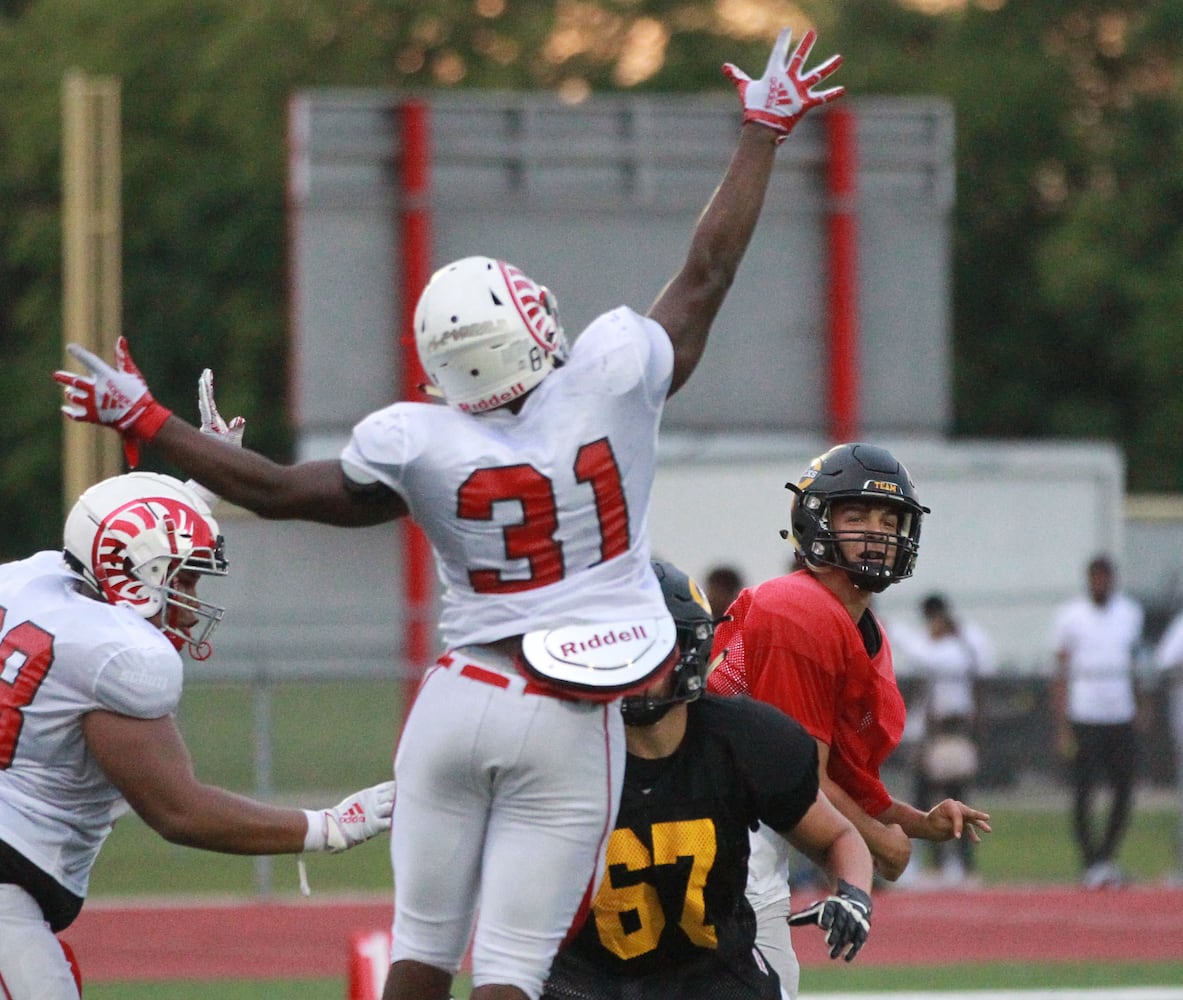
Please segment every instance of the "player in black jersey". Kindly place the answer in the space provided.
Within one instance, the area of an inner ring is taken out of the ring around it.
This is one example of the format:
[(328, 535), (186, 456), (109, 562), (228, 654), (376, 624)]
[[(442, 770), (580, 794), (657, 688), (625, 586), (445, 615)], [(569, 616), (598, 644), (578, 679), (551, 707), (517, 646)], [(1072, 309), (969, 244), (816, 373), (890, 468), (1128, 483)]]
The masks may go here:
[(742, 697), (721, 697), (705, 693), (715, 621), (696, 583), (670, 563), (653, 562), (677, 628), (681, 657), (673, 672), (646, 693), (623, 699), (628, 754), (622, 804), (607, 850), (605, 875), (585, 924), (557, 955), (545, 988), (545, 1000), (781, 1000), (780, 983), (755, 946), (756, 917), (745, 897), (750, 829), (760, 820), (784, 835), (829, 875), (836, 892), (793, 917), (793, 923), (819, 923), (827, 932), (832, 957), (853, 958), (866, 939), (870, 917), (871, 855), (855, 829), (819, 791), (816, 742), (794, 721), (772, 706)]

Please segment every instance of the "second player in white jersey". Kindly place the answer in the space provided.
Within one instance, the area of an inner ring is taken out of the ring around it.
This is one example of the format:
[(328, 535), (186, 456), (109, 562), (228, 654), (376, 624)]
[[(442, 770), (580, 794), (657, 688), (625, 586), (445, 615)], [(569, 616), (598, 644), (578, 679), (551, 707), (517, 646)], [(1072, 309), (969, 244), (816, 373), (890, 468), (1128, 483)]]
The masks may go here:
[(78, 1000), (80, 974), (55, 934), (72, 924), (83, 906), (93, 865), (116, 820), (131, 808), (170, 842), (231, 853), (263, 854), (346, 849), (389, 828), (393, 783), (357, 792), (331, 810), (308, 811), (275, 807), (199, 782), (174, 718), (182, 690), (182, 647), (204, 658), (210, 653), (209, 639), (224, 610), (197, 598), (198, 579), (227, 572), (217, 525), (204, 501), (193, 489), (167, 476), (136, 472), (97, 483), (80, 497), (66, 520), (63, 551), (44, 551), (0, 567), (0, 997)]

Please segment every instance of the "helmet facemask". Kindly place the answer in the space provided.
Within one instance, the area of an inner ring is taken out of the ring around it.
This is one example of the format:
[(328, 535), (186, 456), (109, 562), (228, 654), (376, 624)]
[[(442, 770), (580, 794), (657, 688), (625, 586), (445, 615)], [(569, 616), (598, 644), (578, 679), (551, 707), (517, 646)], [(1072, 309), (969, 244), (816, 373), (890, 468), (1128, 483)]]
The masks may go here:
[[(861, 444), (839, 445), (813, 461), (800, 482), (785, 484), (794, 494), (791, 510), (791, 529), (781, 532), (782, 537), (790, 538), (804, 562), (812, 567), (831, 566), (843, 570), (857, 588), (878, 594), (892, 584), (911, 576), (917, 560), (922, 516), (930, 511), (919, 503), (908, 471), (883, 448)], [(898, 516), (897, 531), (836, 530), (835, 510), (844, 504), (891, 507)], [(843, 548), (855, 546), (861, 551), (852, 559)]]
[[(140, 590), (148, 593), (148, 601), (144, 607), (156, 606), (160, 610), (144, 617), (159, 617), (159, 627), (179, 651), (187, 645), (194, 660), (206, 660), (213, 653), (209, 638), (224, 616), (225, 609), (175, 586), (178, 578), (184, 571), (201, 575), (227, 575), (227, 565), (223, 551), (223, 539), (219, 534), (212, 545), (186, 545), (187, 533), (181, 530), (170, 516), (165, 515), (155, 528), (138, 536), (129, 544), (121, 578), (141, 581)], [(170, 554), (156, 554), (165, 546), (171, 552), (188, 552), (178, 558)], [(194, 625), (181, 625), (188, 614), (198, 619)], [(133, 548), (144, 554), (142, 561), (134, 561)], [(109, 576), (104, 583), (104, 591), (111, 590)]]
[[(827, 565), (842, 569), (859, 589), (879, 594), (893, 583), (911, 576), (918, 552), (920, 515), (901, 504), (877, 499), (866, 502), (896, 507), (900, 525), (895, 533), (870, 530), (836, 529), (833, 525), (834, 509), (844, 503), (862, 502), (854, 498), (829, 500), (799, 491), (793, 483), (786, 485), (798, 495), (793, 511), (794, 536), (800, 539), (800, 551), (806, 563), (815, 566)], [(861, 551), (853, 559), (846, 553), (853, 545)]]
[(710, 657), (714, 637), (715, 623), (706, 600), (696, 582), (671, 564), (655, 560), (652, 565), (661, 582), (667, 605), (675, 621), (678, 651), (678, 658), (666, 680), (664, 694), (643, 693), (626, 697), (622, 700), (621, 711), (625, 724), (631, 726), (647, 726), (655, 723), (665, 716), (675, 704), (696, 700), (706, 688), (706, 680), (712, 665)]

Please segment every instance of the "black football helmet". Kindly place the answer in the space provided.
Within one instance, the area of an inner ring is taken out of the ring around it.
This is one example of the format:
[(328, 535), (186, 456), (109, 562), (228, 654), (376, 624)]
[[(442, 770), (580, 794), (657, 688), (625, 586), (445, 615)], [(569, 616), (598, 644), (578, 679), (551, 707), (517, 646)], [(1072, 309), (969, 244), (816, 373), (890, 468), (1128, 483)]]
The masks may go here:
[(715, 620), (705, 596), (695, 581), (671, 563), (653, 559), (652, 567), (660, 582), (667, 606), (675, 622), (679, 657), (672, 671), (673, 685), (668, 696), (655, 697), (648, 694), (630, 695), (622, 700), (621, 710), (626, 725), (635, 726), (651, 725), (664, 716), (674, 704), (695, 700), (705, 689), (715, 628)]
[[(886, 449), (865, 443), (849, 443), (836, 446), (812, 461), (800, 480), (785, 486), (794, 493), (790, 512), (791, 528), (781, 532), (782, 537), (790, 538), (806, 564), (835, 566), (846, 571), (855, 585), (873, 593), (880, 593), (888, 586), (912, 575), (917, 557), (922, 518), (930, 510), (920, 504), (913, 482), (905, 467)], [(888, 502), (900, 508), (900, 529), (895, 536), (874, 532), (835, 532), (831, 526), (831, 512), (834, 504), (853, 500)], [(859, 540), (890, 541), (895, 547), (895, 557), (887, 562), (876, 561), (854, 562), (845, 560), (838, 542)]]

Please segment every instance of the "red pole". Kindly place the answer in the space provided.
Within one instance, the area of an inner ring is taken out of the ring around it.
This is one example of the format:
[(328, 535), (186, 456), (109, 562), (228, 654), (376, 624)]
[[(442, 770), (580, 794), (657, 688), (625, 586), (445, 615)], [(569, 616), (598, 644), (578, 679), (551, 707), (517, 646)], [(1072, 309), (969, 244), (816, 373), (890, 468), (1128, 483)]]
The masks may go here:
[[(419, 388), (426, 379), (415, 346), (413, 318), (417, 300), (431, 273), (430, 157), (431, 153), (429, 112), (425, 102), (410, 99), (398, 108), (398, 125), (401, 135), (401, 155), (400, 172), (401, 194), (398, 223), (402, 268), (399, 296), (402, 305), (398, 346), (402, 376), (401, 395), (403, 399), (422, 399)], [(404, 592), (407, 621), (405, 640), (405, 657), (412, 671), (405, 686), (404, 710), (408, 705), (423, 671), (431, 659), (433, 642), (430, 618), (432, 595), (431, 551), (423, 532), (408, 518), (402, 521), (404, 560)]]
[(825, 129), (827, 152), (826, 179), (829, 204), (827, 222), (830, 263), (828, 281), (829, 434), (833, 442), (855, 441), (859, 434), (859, 378), (860, 356), (858, 317), (857, 202), (857, 166), (856, 117), (848, 108), (830, 108), (822, 118)]

